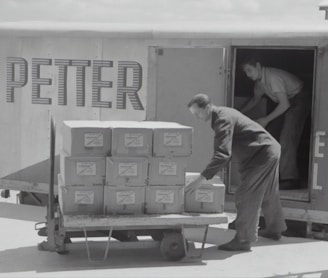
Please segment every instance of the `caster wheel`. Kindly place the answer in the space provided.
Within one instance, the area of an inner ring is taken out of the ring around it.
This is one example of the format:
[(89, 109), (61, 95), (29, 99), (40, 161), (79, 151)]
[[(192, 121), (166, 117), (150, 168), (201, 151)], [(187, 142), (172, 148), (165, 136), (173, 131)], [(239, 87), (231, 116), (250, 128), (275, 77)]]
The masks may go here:
[(1, 193), (1, 197), (4, 198), (9, 198), (10, 196), (10, 191), (6, 189), (7, 190), (2, 190)]
[(38, 235), (41, 236), (47, 236), (48, 234), (47, 227), (45, 227), (41, 228), (38, 232)]
[(49, 251), (49, 247), (47, 242), (45, 241), (42, 242), (37, 245), (38, 250), (41, 251)]
[(179, 233), (170, 233), (165, 235), (164, 235), (163, 239), (162, 239), (160, 247), (162, 255), (168, 260), (171, 261), (177, 261), (182, 259), (182, 258), (186, 256), (184, 248), (183, 236)]
[(64, 240), (64, 244), (68, 244), (72, 243), (71, 239), (69, 237), (65, 237)]
[(152, 231), (151, 236), (154, 241), (161, 241), (163, 239), (164, 235), (164, 233), (159, 231), (154, 231), (156, 232), (153, 232)]
[(69, 253), (69, 251), (67, 250), (58, 250), (60, 249), (56, 250), (56, 253), (60, 255), (65, 255)]
[(64, 243), (66, 239), (70, 239), (69, 238), (65, 238), (63, 242), (62, 243), (57, 245), (55, 250), (57, 254), (61, 255), (65, 255), (69, 253), (69, 252), (65, 247), (65, 243)]

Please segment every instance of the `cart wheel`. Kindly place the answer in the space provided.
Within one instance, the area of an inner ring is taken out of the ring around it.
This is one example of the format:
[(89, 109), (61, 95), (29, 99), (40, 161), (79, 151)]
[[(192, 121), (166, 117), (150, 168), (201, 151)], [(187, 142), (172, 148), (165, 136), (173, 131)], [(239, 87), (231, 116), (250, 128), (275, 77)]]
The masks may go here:
[(69, 237), (65, 237), (64, 240), (64, 244), (68, 244), (72, 243), (71, 239)]
[(66, 250), (58, 250), (60, 249), (56, 250), (56, 253), (60, 255), (65, 255), (69, 253), (69, 251), (65, 249)]
[(177, 261), (181, 259), (186, 256), (184, 248), (183, 238), (182, 234), (178, 233), (168, 233), (170, 234), (165, 234), (163, 239), (162, 239), (160, 247), (162, 255), (168, 260), (171, 261)]
[(44, 241), (40, 243), (37, 245), (38, 250), (41, 251), (49, 251), (49, 246), (47, 241)]
[(68, 254), (70, 252), (65, 248), (65, 244), (63, 243), (58, 245), (57, 245), (55, 250), (57, 254), (64, 255)]
[(161, 241), (163, 239), (164, 235), (164, 233), (160, 231), (153, 231), (152, 233), (151, 231), (151, 236), (154, 241)]

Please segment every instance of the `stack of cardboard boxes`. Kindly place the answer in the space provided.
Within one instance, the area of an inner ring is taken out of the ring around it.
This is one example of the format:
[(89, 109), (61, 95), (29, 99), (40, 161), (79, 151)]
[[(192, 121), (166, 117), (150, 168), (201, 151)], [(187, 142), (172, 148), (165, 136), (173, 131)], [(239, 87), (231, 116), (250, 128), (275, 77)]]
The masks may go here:
[(148, 214), (182, 213), (184, 210), (184, 197), (185, 175), (187, 165), (187, 161), (191, 154), (192, 150), (192, 128), (175, 123), (161, 122), (144, 122), (145, 126), (152, 128), (153, 132), (153, 150), (152, 155), (149, 159), (149, 178), (145, 196), (146, 196), (145, 211)]
[(63, 147), (60, 154), (60, 173), (58, 178), (59, 202), (61, 210), (63, 214), (103, 214), (104, 194), (104, 189), (106, 177), (106, 157), (110, 154), (111, 148), (111, 130), (108, 122), (96, 121), (67, 121), (63, 126), (62, 135), (63, 133)]
[(104, 214), (144, 214), (145, 193), (145, 189), (147, 185), (149, 157), (152, 151), (152, 130), (143, 126), (141, 122), (118, 121), (116, 122), (110, 122), (110, 126), (112, 133), (112, 144), (111, 155), (106, 158), (106, 183), (104, 197)]
[[(224, 185), (221, 184), (221, 190), (209, 184), (199, 192), (184, 195), (184, 187), (186, 183), (186, 171), (187, 161), (192, 151), (192, 128), (171, 122), (155, 122), (147, 121), (143, 122), (129, 121), (65, 121), (63, 127), (63, 147), (60, 155), (59, 196), (60, 207), (63, 214), (90, 214), (94, 215), (153, 214), (181, 213), (185, 211), (196, 212), (221, 212), (222, 204), (222, 185), (224, 190)], [(221, 205), (213, 204), (219, 200)], [(188, 180), (193, 174), (187, 174)]]

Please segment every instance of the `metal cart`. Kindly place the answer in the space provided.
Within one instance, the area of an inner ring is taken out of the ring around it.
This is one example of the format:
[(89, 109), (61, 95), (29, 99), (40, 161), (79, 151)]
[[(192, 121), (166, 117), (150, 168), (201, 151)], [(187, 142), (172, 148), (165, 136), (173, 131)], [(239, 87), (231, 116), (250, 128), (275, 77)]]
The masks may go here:
[[(122, 248), (159, 247), (161, 252), (162, 256), (168, 260), (174, 261), (179, 260), (185, 257), (193, 259), (202, 257), (207, 235), (209, 225), (216, 224), (227, 223), (227, 217), (223, 214), (199, 214), (195, 215), (189, 214), (167, 214), (165, 215), (115, 216), (93, 216), (79, 215), (75, 216), (63, 215), (60, 217), (56, 250), (59, 253), (66, 253), (65, 241), (67, 238), (67, 234), (74, 232), (83, 232), (85, 239), (87, 254), (90, 261), (92, 261), (90, 248), (88, 242), (88, 231), (93, 232), (97, 231), (100, 235), (103, 231), (102, 237), (107, 236), (107, 240), (105, 252), (103, 260), (108, 258), (109, 249), (117, 247)], [(204, 227), (201, 248), (197, 253), (192, 255), (188, 247), (188, 241), (185, 236), (185, 228), (192, 227)], [(111, 241), (112, 236), (114, 231), (132, 231), (134, 235), (150, 235), (153, 240), (143, 240), (123, 242)]]
[[(55, 148), (55, 123), (51, 117), (50, 140), (50, 157), (51, 165), (49, 189), (49, 197), (47, 211), (47, 221), (42, 223), (37, 223), (34, 229), (39, 230), (39, 235), (47, 236), (47, 240), (38, 245), (39, 250), (55, 251), (60, 254), (67, 254), (66, 244), (70, 242), (70, 237), (84, 237), (85, 239), (87, 253), (89, 260), (92, 261), (88, 239), (90, 236), (107, 237), (106, 249), (103, 260), (108, 258), (109, 249), (115, 245), (125, 246), (126, 248), (159, 246), (162, 254), (166, 259), (174, 261), (179, 260), (185, 257), (190, 258), (201, 258), (206, 240), (209, 225), (214, 224), (228, 223), (228, 217), (223, 214), (186, 214), (136, 215), (103, 216), (95, 215), (62, 215), (54, 191), (54, 170)], [(190, 254), (188, 246), (188, 242), (185, 236), (185, 229), (190, 227), (203, 227), (204, 231), (201, 248), (196, 256)], [(153, 240), (148, 241), (144, 240), (132, 241), (127, 237), (124, 242), (111, 240), (115, 233), (132, 232), (136, 235), (150, 235)], [(47, 227), (40, 228), (43, 223)]]

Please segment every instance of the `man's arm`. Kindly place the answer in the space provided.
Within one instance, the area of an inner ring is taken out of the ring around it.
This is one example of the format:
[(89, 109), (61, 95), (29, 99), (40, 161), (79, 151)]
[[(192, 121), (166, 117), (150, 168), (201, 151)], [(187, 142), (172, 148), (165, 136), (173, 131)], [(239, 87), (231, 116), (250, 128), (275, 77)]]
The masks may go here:
[(211, 179), (222, 167), (224, 167), (231, 157), (231, 150), (232, 144), (233, 128), (231, 122), (231, 120), (228, 115), (220, 114), (214, 125), (215, 136), (214, 141), (214, 153), (212, 159), (206, 167), (204, 171), (186, 185), (185, 192), (190, 193), (194, 192), (199, 186), (203, 180), (207, 179)]
[(232, 149), (233, 127), (232, 121), (229, 115), (225, 113), (220, 113), (218, 118), (214, 124), (213, 128), (215, 132), (214, 145), (214, 153), (210, 161), (203, 172), (201, 174), (206, 180), (210, 179), (220, 170), (227, 164), (231, 157)]
[(261, 100), (264, 94), (264, 91), (257, 85), (255, 85), (254, 89), (254, 93), (251, 99), (247, 102), (245, 106), (240, 109), (240, 113), (241, 111), (244, 115), (245, 114), (252, 110)]
[(269, 114), (265, 117), (257, 119), (256, 121), (261, 125), (264, 127), (266, 127), (268, 123), (275, 119), (279, 116), (283, 114), (290, 106), (290, 102), (289, 101), (286, 93), (277, 93), (275, 94), (278, 100), (278, 104), (274, 110)]
[(197, 188), (202, 182), (205, 178), (205, 176), (204, 178), (201, 174), (199, 175), (188, 183), (186, 186), (185, 191), (187, 193), (191, 193), (195, 190), (197, 189)]

